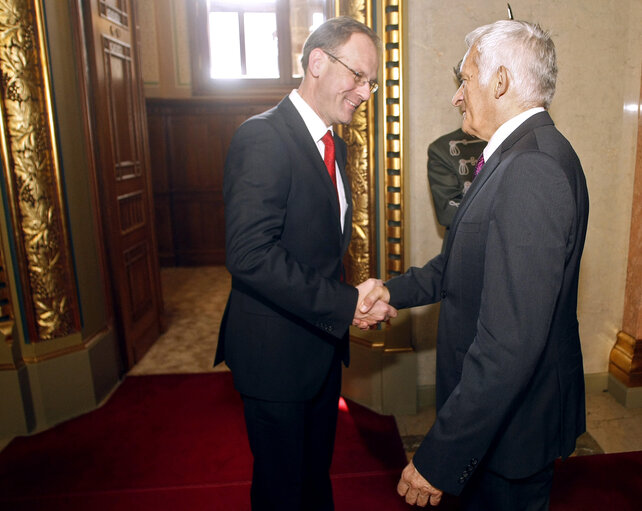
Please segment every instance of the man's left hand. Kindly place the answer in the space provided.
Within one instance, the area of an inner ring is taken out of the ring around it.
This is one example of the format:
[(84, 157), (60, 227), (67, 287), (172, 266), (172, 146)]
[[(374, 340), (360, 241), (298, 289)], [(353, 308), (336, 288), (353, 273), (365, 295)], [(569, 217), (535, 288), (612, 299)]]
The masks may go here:
[(407, 503), (413, 505), (417, 505), (424, 508), (429, 502), (431, 506), (437, 506), (441, 500), (443, 492), (432, 486), (417, 470), (411, 461), (403, 471), (399, 482), (397, 488), (399, 495), (404, 496)]

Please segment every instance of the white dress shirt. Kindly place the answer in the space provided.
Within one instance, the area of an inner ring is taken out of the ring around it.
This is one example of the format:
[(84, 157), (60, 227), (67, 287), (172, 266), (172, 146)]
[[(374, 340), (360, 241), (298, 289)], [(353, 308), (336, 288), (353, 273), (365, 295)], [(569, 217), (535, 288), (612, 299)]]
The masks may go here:
[(542, 107), (535, 107), (521, 113), (502, 124), (491, 137), (483, 151), (484, 162), (488, 162), (490, 157), (506, 138), (524, 122), (533, 115), (546, 110)]
[[(327, 127), (321, 119), (299, 94), (295, 88), (289, 95), (290, 99), (302, 118), (310, 134), (315, 142), (323, 160), (324, 156), (325, 144), (321, 140), (328, 130), (334, 131), (332, 126)], [(337, 190), (339, 199), (341, 227), (342, 233), (345, 225), (345, 215), (348, 207), (346, 198), (346, 194), (340, 171), (335, 159), (336, 176)]]

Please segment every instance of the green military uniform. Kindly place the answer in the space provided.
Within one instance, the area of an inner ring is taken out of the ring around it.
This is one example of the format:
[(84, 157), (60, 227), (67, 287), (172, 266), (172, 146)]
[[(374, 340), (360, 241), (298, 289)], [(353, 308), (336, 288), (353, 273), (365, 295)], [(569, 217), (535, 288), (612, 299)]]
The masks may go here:
[(440, 224), (446, 227), (444, 239), (444, 247), (448, 234), (450, 225), (459, 205), (472, 181), (476, 162), (484, 147), (487, 143), (458, 129), (452, 132), (442, 136), (430, 144), (428, 148), (428, 177), (438, 220)]

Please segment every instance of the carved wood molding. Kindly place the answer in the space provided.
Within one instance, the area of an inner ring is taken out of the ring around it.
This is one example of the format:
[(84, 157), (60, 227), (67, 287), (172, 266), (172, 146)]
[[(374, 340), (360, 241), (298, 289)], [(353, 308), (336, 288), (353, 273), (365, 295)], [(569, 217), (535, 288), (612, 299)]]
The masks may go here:
[(69, 236), (65, 214), (62, 181), (59, 165), (51, 95), (47, 49), (41, 0), (0, 0), (0, 35), (1, 107), (0, 123), (3, 165), (20, 273), (21, 288), (29, 341), (34, 342), (55, 339), (80, 331), (80, 318), (75, 275), (72, 264)]
[(638, 387), (642, 386), (642, 339), (636, 339), (627, 333), (620, 331), (617, 335), (617, 341), (610, 353), (609, 362), (609, 372), (628, 387)]

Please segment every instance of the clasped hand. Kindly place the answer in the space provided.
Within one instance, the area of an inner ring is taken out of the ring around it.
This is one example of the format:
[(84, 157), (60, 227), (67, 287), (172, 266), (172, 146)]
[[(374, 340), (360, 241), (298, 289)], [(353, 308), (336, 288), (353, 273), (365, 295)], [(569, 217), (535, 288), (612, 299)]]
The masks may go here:
[(382, 321), (386, 321), (397, 316), (397, 310), (393, 307), (389, 305), (390, 295), (388, 290), (383, 284), (383, 280), (371, 278), (356, 286), (359, 292), (358, 300), (353, 321), (353, 325), (365, 330), (377, 324)]
[(411, 460), (403, 471), (397, 487), (398, 494), (403, 497), (408, 504), (424, 507), (429, 503), (432, 506), (438, 506), (444, 493), (430, 484), (417, 470)]

